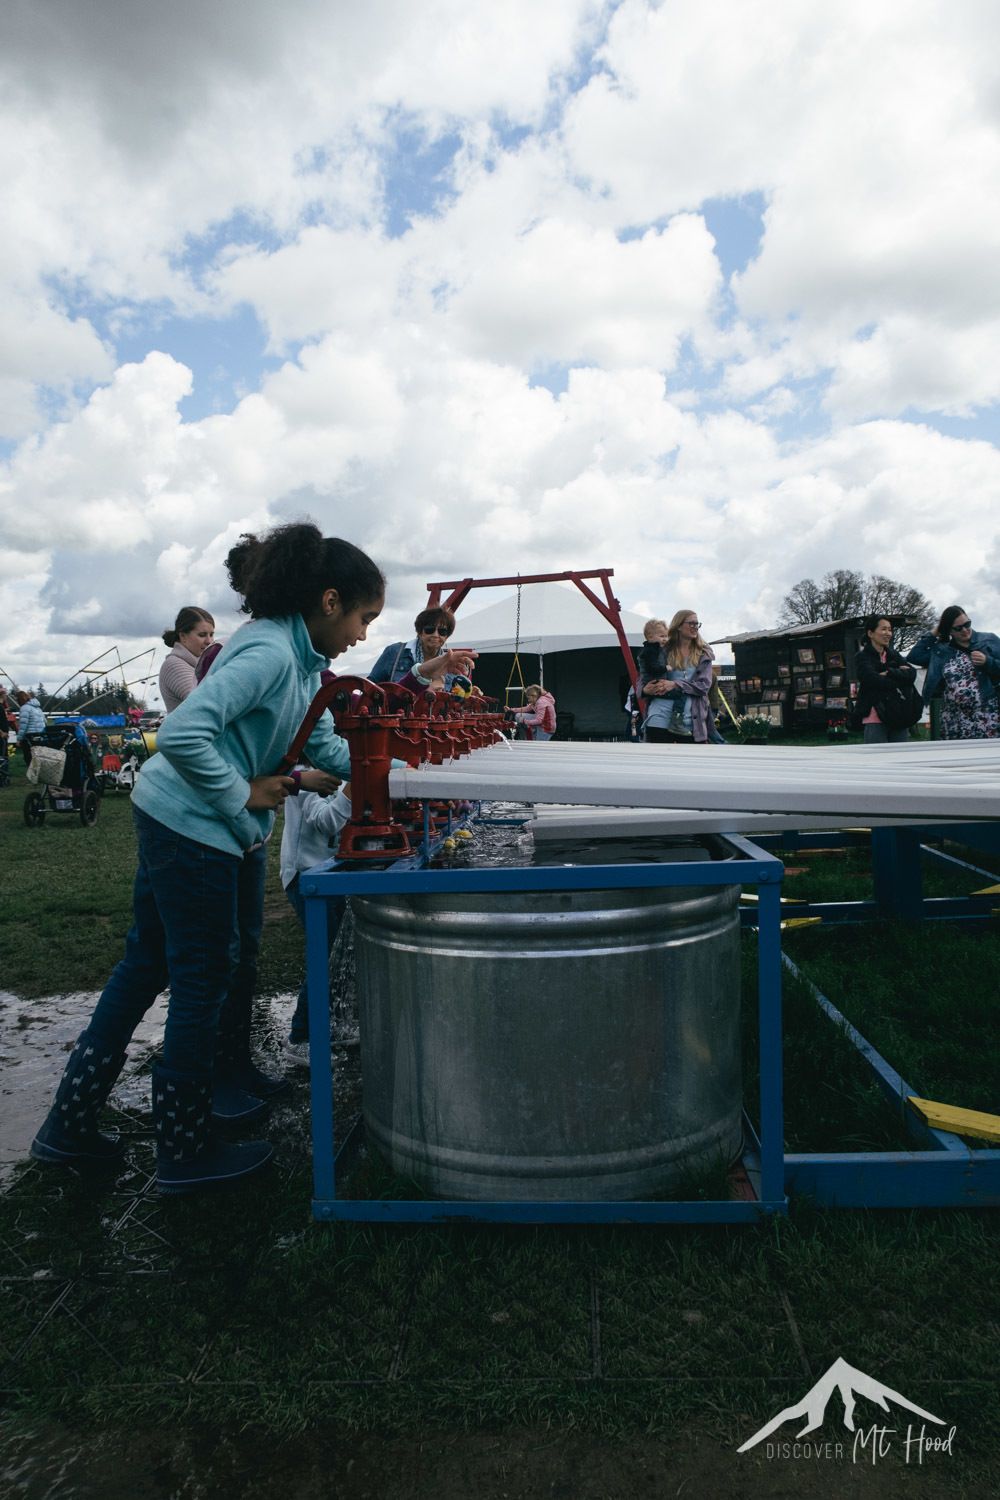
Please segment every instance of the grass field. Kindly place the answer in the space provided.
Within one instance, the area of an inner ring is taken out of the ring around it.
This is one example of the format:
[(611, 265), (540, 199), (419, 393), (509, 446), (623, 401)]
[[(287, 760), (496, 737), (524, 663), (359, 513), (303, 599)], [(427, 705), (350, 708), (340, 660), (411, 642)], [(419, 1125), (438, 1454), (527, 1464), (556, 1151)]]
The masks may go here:
[[(311, 1221), (306, 1089), (302, 1084), (274, 1116), (277, 1168), (251, 1188), (215, 1199), (161, 1201), (148, 1190), (153, 1158), (148, 1116), (140, 1110), (127, 1120), (129, 1167), (116, 1182), (96, 1187), (67, 1174), (25, 1169), (0, 1200), (2, 1322), (0, 1326), (0, 1383), (15, 1432), (40, 1422), (120, 1434), (199, 1423), (285, 1436), (332, 1424), (341, 1435), (375, 1432), (399, 1441), (468, 1431), (582, 1433), (625, 1446), (696, 1429), (733, 1458), (733, 1493), (792, 1493), (764, 1487), (763, 1468), (737, 1467), (734, 1448), (778, 1409), (798, 1400), (838, 1355), (958, 1427), (954, 1453), (922, 1467), (919, 1493), (979, 1496), (1000, 1489), (998, 1226), (995, 1212), (823, 1212), (796, 1202), (789, 1218), (752, 1228), (368, 1228)], [(973, 931), (877, 925), (788, 933), (788, 954), (922, 1093), (985, 1110), (1000, 1106), (997, 981), (1000, 935), (994, 923)], [(60, 817), (33, 831), (21, 824), (18, 781), (0, 795), (6, 883), (0, 926), (4, 988), (23, 997), (100, 987), (117, 958), (128, 921), (133, 859), (127, 798), (106, 797), (95, 829)], [(898, 1122), (874, 1092), (850, 1047), (820, 1015), (804, 985), (786, 984), (786, 1139), (790, 1150), (871, 1149), (901, 1145)], [(301, 973), (301, 936), (280, 892), (272, 858), (261, 979), (263, 996), (295, 989)], [(787, 892), (822, 899), (866, 895), (870, 878), (865, 854), (796, 859)], [(755, 1077), (753, 936), (746, 937), (748, 1098)], [(880, 1468), (882, 1495), (909, 1478), (897, 1454)], [(962, 872), (934, 872), (933, 887), (954, 894), (971, 887)], [(842, 1493), (801, 1470), (794, 1493)]]

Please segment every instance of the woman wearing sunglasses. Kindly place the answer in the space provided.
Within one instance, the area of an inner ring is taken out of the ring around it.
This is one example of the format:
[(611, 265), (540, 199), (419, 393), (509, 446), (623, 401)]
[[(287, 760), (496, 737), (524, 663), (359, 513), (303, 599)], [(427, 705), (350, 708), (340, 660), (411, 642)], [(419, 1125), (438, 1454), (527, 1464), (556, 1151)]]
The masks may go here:
[(1000, 736), (1000, 703), (996, 686), (1000, 680), (1000, 640), (995, 633), (975, 631), (967, 610), (954, 604), (943, 611), (935, 631), (923, 637), (908, 654), (907, 660), (915, 665), (928, 667), (922, 695), (926, 703), (939, 696), (942, 701), (940, 733), (944, 739), (991, 738)]
[[(373, 683), (398, 682), (414, 668), (441, 655), (455, 627), (455, 615), (444, 607), (432, 607), (419, 612), (414, 622), (415, 638), (410, 641), (391, 644), (384, 649), (368, 676)], [(445, 677), (445, 690), (450, 691), (454, 677), (450, 675)]]

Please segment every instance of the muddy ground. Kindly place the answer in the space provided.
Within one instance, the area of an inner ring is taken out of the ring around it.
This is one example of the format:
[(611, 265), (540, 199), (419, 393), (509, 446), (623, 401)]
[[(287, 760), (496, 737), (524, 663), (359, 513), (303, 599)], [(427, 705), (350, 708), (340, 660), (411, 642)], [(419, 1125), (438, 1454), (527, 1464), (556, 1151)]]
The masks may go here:
[(92, 1435), (47, 1423), (25, 1433), (0, 1423), (0, 1491), (11, 1500), (271, 1500), (539, 1500), (663, 1500), (669, 1497), (705, 1497), (709, 1500), (775, 1500), (788, 1496), (808, 1496), (820, 1500), (878, 1496), (882, 1500), (993, 1500), (993, 1488), (969, 1487), (939, 1462), (933, 1469), (851, 1460), (849, 1442), (842, 1457), (769, 1458), (760, 1451), (742, 1456), (709, 1431), (690, 1428), (672, 1440), (637, 1435), (610, 1442), (582, 1433), (528, 1429), (467, 1433), (430, 1432), (385, 1438), (376, 1434), (339, 1438), (335, 1432), (314, 1429), (283, 1442), (248, 1431), (160, 1430)]

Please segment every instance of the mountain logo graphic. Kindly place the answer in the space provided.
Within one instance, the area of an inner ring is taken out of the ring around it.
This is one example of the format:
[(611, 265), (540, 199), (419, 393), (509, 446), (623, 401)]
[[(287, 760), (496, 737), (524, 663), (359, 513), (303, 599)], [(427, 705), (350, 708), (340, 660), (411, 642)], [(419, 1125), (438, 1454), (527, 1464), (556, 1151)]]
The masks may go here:
[(883, 1411), (889, 1411), (889, 1402), (930, 1421), (943, 1426), (944, 1420), (923, 1409), (889, 1387), (867, 1375), (838, 1357), (825, 1373), (799, 1402), (782, 1410), (736, 1450), (742, 1454), (767, 1438), (788, 1421), (806, 1417), (806, 1423), (795, 1437), (799, 1438), (820, 1428), (824, 1420), (827, 1407), (835, 1391), (839, 1391), (843, 1402), (845, 1427), (851, 1432), (855, 1431), (854, 1415), (856, 1396), (873, 1402)]

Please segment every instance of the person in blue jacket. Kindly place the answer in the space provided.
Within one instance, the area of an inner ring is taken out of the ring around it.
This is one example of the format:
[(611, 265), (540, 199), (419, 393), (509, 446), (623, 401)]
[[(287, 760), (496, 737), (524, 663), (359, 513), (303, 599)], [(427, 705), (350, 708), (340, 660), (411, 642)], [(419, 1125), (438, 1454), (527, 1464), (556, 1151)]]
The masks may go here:
[(940, 732), (944, 739), (991, 738), (1000, 736), (1000, 703), (997, 686), (1000, 681), (1000, 640), (995, 633), (975, 631), (967, 610), (953, 604), (944, 610), (934, 631), (920, 639), (907, 655), (909, 663), (927, 668), (923, 691), (924, 703), (940, 697), (942, 701)]
[(26, 764), (30, 764), (32, 754), (29, 740), (30, 736), (44, 733), (47, 726), (47, 720), (41, 708), (37, 697), (24, 690), (17, 692), (18, 716), (17, 739), (21, 747), (22, 755)]
[[(269, 836), (277, 807), (298, 788), (292, 777), (275, 773), (321, 682), (327, 662), (362, 641), (384, 605), (384, 575), (366, 554), (342, 539), (326, 538), (310, 523), (280, 526), (262, 538), (245, 535), (227, 557), (228, 574), (252, 621), (235, 633), (203, 684), (168, 716), (158, 734), (158, 754), (145, 765), (132, 799), (139, 854), (133, 901), (134, 919), (124, 951), (70, 1057), (48, 1116), (32, 1143), (31, 1155), (42, 1161), (85, 1167), (115, 1161), (123, 1143), (98, 1131), (97, 1117), (119, 1074), (133, 1030), (161, 991), (170, 989), (162, 1052), (152, 1068), (152, 1101), (157, 1153), (157, 1183), (162, 1193), (182, 1193), (248, 1176), (262, 1167), (273, 1153), (268, 1141), (227, 1144), (212, 1132), (211, 1093), (217, 1026), (236, 948), (238, 876), (243, 855)], [(348, 748), (323, 714), (306, 745), (311, 764), (341, 779), (350, 774)], [(464, 665), (459, 653), (446, 652), (403, 680), (417, 692)]]

